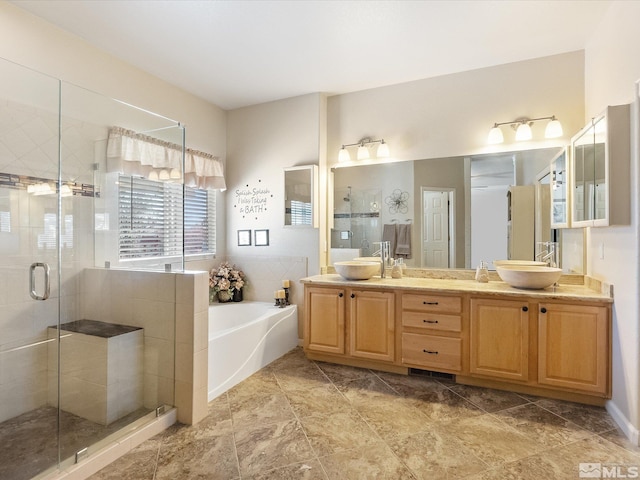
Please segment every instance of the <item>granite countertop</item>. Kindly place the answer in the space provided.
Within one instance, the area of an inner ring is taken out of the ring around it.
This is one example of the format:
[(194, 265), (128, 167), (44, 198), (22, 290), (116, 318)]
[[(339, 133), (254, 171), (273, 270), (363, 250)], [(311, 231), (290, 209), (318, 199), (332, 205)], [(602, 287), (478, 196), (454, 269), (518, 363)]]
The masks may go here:
[(491, 280), (487, 283), (480, 283), (468, 278), (461, 279), (451, 278), (442, 279), (438, 278), (404, 277), (400, 279), (373, 277), (368, 280), (347, 280), (337, 274), (322, 274), (301, 279), (302, 284), (311, 284), (356, 287), (381, 288), (387, 289), (398, 288), (409, 290), (450, 293), (470, 293), (487, 295), (516, 296), (520, 297), (524, 296), (541, 300), (548, 299), (594, 301), (609, 303), (613, 303), (613, 296), (608, 292), (592, 288), (584, 284), (569, 283), (563, 284), (562, 279), (558, 287), (550, 287), (539, 290), (532, 290), (515, 288), (500, 280)]

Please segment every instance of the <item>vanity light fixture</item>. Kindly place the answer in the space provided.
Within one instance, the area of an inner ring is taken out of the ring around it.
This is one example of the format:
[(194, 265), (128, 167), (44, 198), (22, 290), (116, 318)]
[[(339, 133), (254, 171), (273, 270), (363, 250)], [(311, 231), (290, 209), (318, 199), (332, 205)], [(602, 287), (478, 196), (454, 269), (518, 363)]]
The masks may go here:
[(365, 160), (370, 158), (369, 147), (374, 144), (379, 143), (376, 154), (376, 158), (387, 158), (390, 154), (388, 145), (383, 139), (377, 140), (373, 140), (369, 137), (364, 137), (359, 142), (351, 144), (343, 144), (339, 152), (338, 161), (342, 163), (351, 161), (351, 157), (349, 152), (346, 147), (358, 146), (357, 153), (357, 160)]
[(505, 125), (510, 125), (516, 132), (515, 141), (522, 141), (531, 140), (532, 136), (531, 127), (535, 121), (546, 120), (550, 120), (547, 125), (545, 131), (545, 138), (557, 138), (563, 135), (562, 126), (555, 116), (550, 116), (532, 119), (524, 118), (512, 121), (495, 123), (488, 134), (488, 144), (498, 144), (504, 142), (504, 137), (500, 126)]

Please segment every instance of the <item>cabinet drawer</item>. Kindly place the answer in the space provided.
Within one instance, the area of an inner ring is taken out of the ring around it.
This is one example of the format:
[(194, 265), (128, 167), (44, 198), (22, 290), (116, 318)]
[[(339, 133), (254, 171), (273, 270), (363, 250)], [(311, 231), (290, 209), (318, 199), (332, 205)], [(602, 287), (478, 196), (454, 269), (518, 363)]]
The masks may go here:
[(415, 365), (431, 368), (439, 368), (448, 370), (461, 371), (462, 367), (462, 340), (458, 338), (454, 338), (417, 334), (403, 333), (402, 338), (402, 362), (406, 364)]
[(402, 316), (402, 325), (406, 327), (424, 328), (426, 329), (443, 331), (460, 332), (462, 324), (461, 316), (455, 315), (436, 314), (428, 312), (423, 312), (403, 311)]
[(441, 312), (460, 313), (462, 310), (462, 301), (461, 297), (423, 294), (404, 294), (402, 297), (402, 308), (405, 310), (416, 310), (434, 312)]

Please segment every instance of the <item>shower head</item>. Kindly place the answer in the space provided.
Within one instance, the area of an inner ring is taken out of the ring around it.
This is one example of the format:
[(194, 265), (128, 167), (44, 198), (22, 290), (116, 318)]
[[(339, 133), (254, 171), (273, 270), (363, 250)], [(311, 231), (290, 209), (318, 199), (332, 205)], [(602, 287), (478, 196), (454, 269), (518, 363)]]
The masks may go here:
[(347, 188), (348, 190), (348, 192), (347, 195), (342, 199), (346, 202), (350, 202), (351, 196), (351, 186), (348, 186)]

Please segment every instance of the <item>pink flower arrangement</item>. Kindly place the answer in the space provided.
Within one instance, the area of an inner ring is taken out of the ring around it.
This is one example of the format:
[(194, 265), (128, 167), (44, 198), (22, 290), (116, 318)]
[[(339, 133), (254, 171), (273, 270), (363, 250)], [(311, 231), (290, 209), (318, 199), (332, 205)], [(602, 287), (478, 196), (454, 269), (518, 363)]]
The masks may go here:
[(209, 276), (209, 285), (210, 289), (217, 293), (221, 291), (225, 291), (230, 294), (233, 294), (233, 291), (242, 289), (246, 284), (246, 278), (244, 272), (236, 267), (235, 265), (232, 265), (227, 262), (223, 262), (219, 267), (211, 269)]

